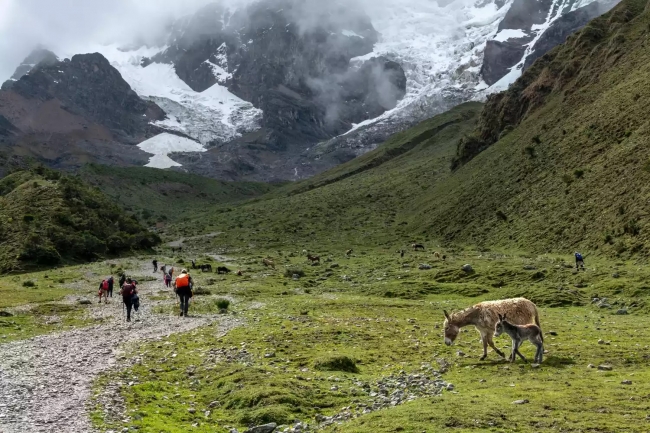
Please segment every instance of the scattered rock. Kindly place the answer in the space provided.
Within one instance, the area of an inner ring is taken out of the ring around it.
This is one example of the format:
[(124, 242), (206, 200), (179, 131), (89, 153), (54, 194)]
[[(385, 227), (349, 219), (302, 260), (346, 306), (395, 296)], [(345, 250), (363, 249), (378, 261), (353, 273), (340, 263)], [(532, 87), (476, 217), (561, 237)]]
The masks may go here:
[(536, 270), (537, 268), (533, 265), (526, 265), (522, 268), (525, 270)]
[(605, 371), (612, 371), (613, 369), (614, 368), (610, 365), (604, 364), (600, 365), (597, 366), (598, 370)]
[(552, 336), (556, 336), (559, 334), (555, 331), (548, 331), (547, 334)]
[(276, 356), (275, 352), (269, 352), (271, 353), (267, 353), (263, 356), (266, 358), (274, 358)]
[(528, 404), (529, 402), (529, 400), (527, 399), (523, 399), (519, 400), (516, 400), (511, 403), (519, 405), (524, 404)]
[(80, 299), (79, 301), (78, 299), (78, 304), (81, 305), (91, 305), (92, 303), (93, 302), (87, 299)]
[(457, 351), (457, 356), (460, 357), (465, 357), (466, 355), (465, 353), (460, 350)]
[(603, 339), (599, 339), (598, 342), (598, 344), (603, 345), (605, 344), (605, 341)]
[(419, 267), (420, 270), (428, 270), (432, 269), (432, 266), (428, 264), (420, 264)]
[(531, 363), (531, 368), (539, 368), (540, 366), (541, 365), (537, 363), (533, 363), (532, 365)]
[(616, 314), (619, 315), (627, 315), (628, 313), (627, 307), (626, 309), (625, 307), (618, 310), (617, 310)]
[(14, 315), (10, 313), (5, 311), (0, 311), (0, 317), (11, 317)]
[(618, 278), (621, 276), (617, 273), (613, 273), (612, 276), (612, 278)]
[(621, 384), (626, 385), (632, 385), (632, 381), (630, 380), (623, 380), (621, 383)]
[(218, 401), (212, 401), (208, 406), (209, 408), (213, 408), (218, 407), (222, 404)]
[(461, 270), (466, 273), (471, 273), (473, 272), (473, 268), (470, 264), (466, 264), (461, 267)]
[(196, 409), (194, 408), (189, 408), (188, 411), (190, 414), (194, 414), (196, 413)]
[(253, 427), (245, 431), (244, 433), (271, 433), (277, 428), (277, 424), (275, 423), (269, 423), (267, 424), (261, 425)]
[(588, 364), (587, 368), (588, 368), (592, 369), (596, 367), (595, 365), (590, 363), (591, 364)]
[(454, 385), (452, 383), (448, 383), (450, 384), (447, 384), (446, 389), (448, 391), (453, 391), (454, 389)]
[(292, 277), (293, 280), (298, 280), (300, 279), (300, 275), (298, 274), (293, 274)]
[(335, 269), (340, 267), (341, 266), (337, 263), (333, 263), (330, 265), (330, 269)]

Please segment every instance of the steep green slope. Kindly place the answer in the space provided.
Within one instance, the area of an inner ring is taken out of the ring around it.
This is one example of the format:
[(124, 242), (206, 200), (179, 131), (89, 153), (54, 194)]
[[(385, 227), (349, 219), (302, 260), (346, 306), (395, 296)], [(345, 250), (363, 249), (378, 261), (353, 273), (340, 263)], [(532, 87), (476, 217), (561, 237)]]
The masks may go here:
[[(429, 196), (435, 185), (450, 175), (450, 164), (459, 138), (473, 129), (482, 103), (467, 103), (426, 121), (410, 130), (395, 136), (376, 150), (323, 174), (300, 183), (288, 185), (255, 202), (242, 206), (220, 210), (201, 221), (201, 228), (207, 221), (211, 226), (204, 230), (225, 232), (214, 241), (220, 243), (286, 244), (298, 242), (302, 245), (330, 244), (343, 245), (390, 243), (410, 235), (410, 229), (405, 226), (409, 217), (424, 197)], [(184, 235), (192, 232), (195, 223), (179, 226)]]
[(84, 179), (101, 190), (118, 204), (128, 211), (133, 212), (144, 222), (151, 224), (163, 221), (173, 221), (189, 214), (203, 211), (208, 205), (231, 203), (256, 197), (269, 192), (278, 187), (273, 185), (249, 182), (225, 182), (180, 172), (143, 167), (120, 168), (91, 164), (84, 167), (80, 172)]
[(436, 200), (422, 203), (422, 210), (413, 220), (426, 222), (423, 226), (444, 239), (487, 246), (515, 246), (521, 249), (541, 251), (580, 249), (615, 254), (648, 254), (646, 243), (650, 239), (649, 202), (650, 135), (646, 103), (650, 97), (650, 53), (646, 45), (650, 26), (650, 17), (644, 0), (625, 0), (609, 13), (595, 20), (560, 46), (541, 58), (507, 92), (491, 97), (482, 113), (477, 131), (461, 143), (457, 156), (467, 163), (436, 190)]
[(69, 260), (88, 260), (104, 254), (117, 254), (134, 249), (148, 249), (159, 243), (159, 238), (145, 229), (133, 218), (127, 215), (99, 191), (86, 185), (79, 179), (40, 167), (33, 170), (16, 172), (0, 180), (0, 242), (3, 247), (0, 251), (0, 272), (22, 270), (35, 265), (52, 265)]

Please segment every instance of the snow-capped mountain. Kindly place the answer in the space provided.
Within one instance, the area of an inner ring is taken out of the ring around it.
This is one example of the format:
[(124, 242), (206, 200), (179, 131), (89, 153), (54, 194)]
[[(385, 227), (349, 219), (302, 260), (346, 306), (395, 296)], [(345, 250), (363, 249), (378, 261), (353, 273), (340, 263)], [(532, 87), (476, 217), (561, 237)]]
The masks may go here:
[[(152, 126), (168, 132), (147, 139), (139, 147), (152, 155), (148, 165), (162, 168), (176, 166), (210, 176), (231, 179), (280, 180), (306, 177), (374, 148), (389, 135), (464, 101), (484, 98), (488, 93), (506, 89), (533, 61), (592, 19), (608, 10), (614, 4), (588, 0), (358, 0), (353, 7), (342, 1), (319, 2), (315, 0), (262, 0), (239, 7), (227, 7), (217, 2), (172, 22), (165, 37), (156, 46), (121, 48), (115, 45), (89, 45), (85, 52), (100, 52), (140, 97), (158, 107), (167, 114), (164, 119), (152, 120)], [(28, 58), (16, 74), (18, 79), (32, 67)], [(62, 58), (74, 53), (56, 53)]]

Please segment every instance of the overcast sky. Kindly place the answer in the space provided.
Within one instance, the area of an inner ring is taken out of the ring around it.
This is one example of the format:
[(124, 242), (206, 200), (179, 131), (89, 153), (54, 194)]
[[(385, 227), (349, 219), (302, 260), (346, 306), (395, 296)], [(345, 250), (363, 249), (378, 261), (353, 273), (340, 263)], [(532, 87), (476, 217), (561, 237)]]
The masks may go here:
[(150, 34), (157, 29), (171, 16), (180, 16), (194, 12), (199, 6), (210, 2), (210, 0), (0, 0), (0, 83), (9, 77), (34, 46), (40, 43), (59, 54), (76, 52), (75, 47), (82, 47), (90, 42), (98, 43), (111, 41), (128, 43), (133, 40), (140, 34)]

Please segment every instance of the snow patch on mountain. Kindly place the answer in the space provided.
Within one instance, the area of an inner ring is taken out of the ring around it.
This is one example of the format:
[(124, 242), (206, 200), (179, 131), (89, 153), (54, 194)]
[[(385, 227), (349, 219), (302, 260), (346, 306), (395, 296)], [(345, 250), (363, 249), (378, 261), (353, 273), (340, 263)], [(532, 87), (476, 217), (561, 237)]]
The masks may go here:
[[(115, 45), (93, 47), (95, 51), (99, 52), (106, 57), (138, 95), (145, 99), (154, 101), (167, 113), (168, 119), (154, 123), (158, 126), (185, 134), (197, 140), (204, 145), (231, 141), (245, 133), (258, 129), (262, 113), (251, 104), (237, 97), (220, 84), (216, 84), (202, 92), (196, 92), (178, 77), (173, 66), (169, 64), (154, 63), (142, 68), (142, 60), (165, 50), (166, 47), (142, 48), (130, 51), (123, 50)], [(223, 58), (219, 57), (225, 64), (212, 64), (215, 78), (218, 72), (225, 82), (230, 76), (227, 72), (227, 61), (224, 46), (219, 48)]]
[(510, 39), (523, 38), (528, 36), (527, 33), (522, 30), (518, 29), (504, 29), (499, 31), (492, 40), (500, 42), (504, 42)]
[(145, 166), (149, 167), (162, 169), (181, 166), (167, 155), (174, 152), (202, 152), (206, 150), (201, 144), (187, 138), (178, 136), (168, 133), (163, 133), (142, 142), (137, 146), (142, 150), (153, 155)]

